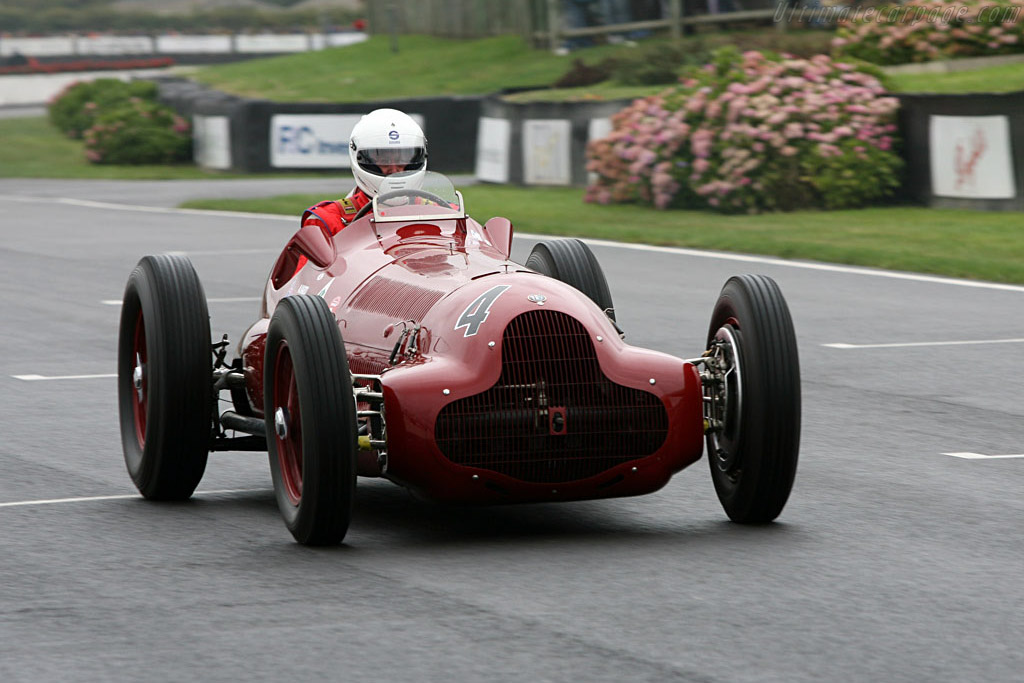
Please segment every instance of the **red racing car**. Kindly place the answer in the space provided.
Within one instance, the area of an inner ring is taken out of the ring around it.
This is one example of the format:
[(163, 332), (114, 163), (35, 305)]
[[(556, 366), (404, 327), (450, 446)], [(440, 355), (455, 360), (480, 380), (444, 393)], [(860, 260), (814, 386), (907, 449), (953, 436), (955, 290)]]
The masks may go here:
[[(673, 474), (701, 458), (706, 441), (714, 486), (728, 517), (740, 523), (766, 523), (778, 517), (790, 493), (798, 459), (801, 406), (797, 345), (788, 307), (773, 279), (749, 274), (728, 279), (713, 310), (705, 351), (687, 360), (624, 343), (607, 282), (591, 250), (577, 239), (537, 243), (524, 266), (509, 260), (513, 225), (499, 216), (481, 225), (466, 214), (462, 197), (446, 177), (430, 173), (421, 186), (403, 188), (404, 178), (391, 176), (362, 215), (335, 236), (313, 224), (298, 230), (278, 257), (265, 286), (260, 317), (243, 333), (235, 359), (227, 360), (228, 336), (213, 344), (204, 289), (186, 257), (144, 256), (127, 281), (119, 333), (118, 390), (123, 451), (130, 476), (144, 497), (155, 500), (186, 500), (200, 483), (210, 451), (268, 450), (274, 489), (286, 525), (298, 542), (312, 545), (340, 543), (350, 524), (357, 476), (384, 477), (429, 499), (465, 505), (577, 500), (645, 494), (663, 487)], [(219, 412), (219, 392), (230, 394), (233, 410)]]

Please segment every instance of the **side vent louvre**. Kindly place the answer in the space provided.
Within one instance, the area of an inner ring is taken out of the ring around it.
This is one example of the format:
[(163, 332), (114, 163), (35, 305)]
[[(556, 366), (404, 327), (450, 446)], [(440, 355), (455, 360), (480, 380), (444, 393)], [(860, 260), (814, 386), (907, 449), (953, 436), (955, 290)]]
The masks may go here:
[(444, 292), (377, 276), (356, 293), (350, 304), (352, 308), (386, 317), (396, 321), (412, 319), (418, 321), (444, 296)]

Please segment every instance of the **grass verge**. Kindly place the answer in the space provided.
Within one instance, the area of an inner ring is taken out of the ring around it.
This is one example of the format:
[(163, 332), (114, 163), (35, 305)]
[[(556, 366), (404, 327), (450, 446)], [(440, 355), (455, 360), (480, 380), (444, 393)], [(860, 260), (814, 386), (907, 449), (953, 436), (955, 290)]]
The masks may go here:
[[(469, 212), (481, 222), (494, 215), (508, 216), (518, 231), (543, 234), (575, 236), (766, 255), (901, 270), (1009, 283), (1024, 284), (1024, 233), (1020, 229), (1020, 214), (938, 210), (915, 207), (891, 207), (844, 211), (779, 213), (750, 216), (729, 216), (693, 211), (663, 211), (637, 206), (601, 206), (582, 203), (582, 190), (563, 188), (522, 188), (481, 185), (463, 189)], [(311, 195), (289, 195), (258, 200), (205, 200), (186, 203), (186, 207), (299, 215), (304, 208), (324, 198)]]
[(895, 92), (956, 94), (977, 93), (1000, 93), (1024, 90), (1024, 63), (1018, 63), (987, 67), (979, 69), (942, 73), (903, 74), (889, 74), (886, 78), (888, 86)]
[[(247, 178), (251, 175), (207, 170), (190, 164), (172, 165), (98, 165), (89, 163), (85, 157), (82, 141), (68, 139), (50, 125), (46, 117), (0, 118), (0, 177), (87, 179), (129, 179), (148, 180)], [(324, 174), (311, 172), (303, 175), (315, 176)], [(297, 177), (294, 173), (287, 177)]]

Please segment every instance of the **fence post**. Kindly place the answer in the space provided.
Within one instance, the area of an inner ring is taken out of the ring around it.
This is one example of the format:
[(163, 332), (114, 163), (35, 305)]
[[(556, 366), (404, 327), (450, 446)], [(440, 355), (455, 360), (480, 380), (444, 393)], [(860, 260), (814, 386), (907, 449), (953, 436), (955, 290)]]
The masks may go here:
[(549, 49), (553, 51), (558, 47), (557, 43), (560, 26), (560, 13), (557, 4), (560, 0), (547, 0), (549, 40)]
[(673, 41), (679, 41), (682, 34), (681, 26), (682, 8), (682, 0), (671, 0), (670, 15), (671, 13), (671, 24), (670, 28), (671, 32), (671, 37)]
[(397, 3), (395, 0), (391, 0), (388, 5), (388, 18), (390, 26), (389, 30), (390, 36), (390, 48), (392, 53), (399, 53), (397, 17), (398, 13)]

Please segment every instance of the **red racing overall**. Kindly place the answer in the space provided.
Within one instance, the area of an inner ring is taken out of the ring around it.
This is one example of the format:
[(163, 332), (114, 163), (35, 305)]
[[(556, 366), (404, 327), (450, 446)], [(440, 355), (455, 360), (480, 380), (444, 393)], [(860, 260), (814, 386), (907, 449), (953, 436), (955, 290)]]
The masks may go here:
[[(322, 225), (330, 231), (331, 235), (335, 235), (351, 222), (360, 209), (370, 203), (371, 199), (361, 188), (357, 187), (346, 197), (338, 200), (325, 200), (306, 209), (301, 218), (301, 227), (318, 224)], [(306, 256), (300, 256), (295, 271), (296, 275), (307, 262)]]

